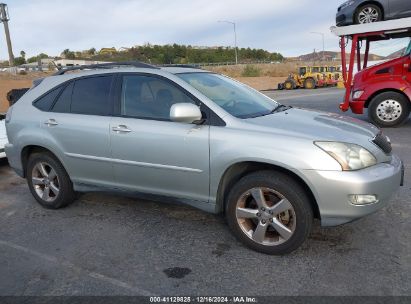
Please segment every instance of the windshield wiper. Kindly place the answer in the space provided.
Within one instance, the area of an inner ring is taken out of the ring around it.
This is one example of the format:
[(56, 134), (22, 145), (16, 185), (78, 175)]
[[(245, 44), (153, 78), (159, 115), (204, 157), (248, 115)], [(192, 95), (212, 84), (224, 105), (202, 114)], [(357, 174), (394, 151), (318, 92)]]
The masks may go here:
[(292, 108), (292, 106), (288, 106), (281, 104), (280, 104), (270, 112), (272, 113), (270, 114), (281, 112), (288, 110)]

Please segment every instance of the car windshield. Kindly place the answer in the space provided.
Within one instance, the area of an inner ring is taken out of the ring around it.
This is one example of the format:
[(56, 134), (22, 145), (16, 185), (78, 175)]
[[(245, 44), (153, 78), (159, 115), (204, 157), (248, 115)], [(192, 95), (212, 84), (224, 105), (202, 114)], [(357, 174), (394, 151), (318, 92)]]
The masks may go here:
[(405, 50), (403, 56), (410, 55), (411, 53), (411, 40), (410, 38), (408, 46)]
[(219, 106), (232, 115), (242, 119), (268, 115), (272, 113), (280, 106), (277, 102), (241, 83), (221, 75), (212, 73), (196, 72), (198, 73), (183, 73), (176, 75), (192, 86), (214, 102)]

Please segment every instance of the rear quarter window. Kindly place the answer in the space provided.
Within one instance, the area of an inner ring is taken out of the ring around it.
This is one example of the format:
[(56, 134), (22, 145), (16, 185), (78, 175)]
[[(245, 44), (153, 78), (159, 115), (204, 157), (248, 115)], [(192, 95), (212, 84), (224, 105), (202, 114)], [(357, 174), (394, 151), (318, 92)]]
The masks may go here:
[(74, 86), (74, 82), (72, 82), (66, 86), (63, 91), (58, 98), (52, 109), (53, 112), (64, 113), (70, 113), (71, 101), (73, 88)]
[(63, 88), (59, 87), (57, 88), (52, 90), (41, 97), (36, 101), (35, 100), (34, 106), (40, 110), (45, 111), (49, 111), (53, 105), (54, 102), (57, 97), (60, 93), (62, 89)]

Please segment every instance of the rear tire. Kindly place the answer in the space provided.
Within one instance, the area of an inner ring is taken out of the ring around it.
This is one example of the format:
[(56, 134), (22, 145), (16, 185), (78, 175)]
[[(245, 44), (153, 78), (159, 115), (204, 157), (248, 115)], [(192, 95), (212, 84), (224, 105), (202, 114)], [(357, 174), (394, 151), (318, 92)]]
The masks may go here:
[(380, 7), (376, 5), (372, 4), (367, 4), (357, 9), (354, 20), (356, 24), (364, 24), (369, 23), (378, 22), (383, 20), (383, 13)]
[(39, 204), (48, 209), (57, 209), (62, 208), (73, 202), (76, 198), (72, 183), (66, 171), (62, 165), (51, 153), (44, 152), (42, 153), (34, 153), (29, 156), (26, 171), (26, 176), (29, 188), (32, 194)]
[(316, 83), (314, 79), (312, 78), (307, 78), (306, 80), (305, 78), (304, 84), (304, 88), (307, 89), (315, 89), (316, 87)]
[(286, 174), (272, 171), (262, 171), (249, 174), (241, 179), (231, 190), (228, 197), (226, 207), (226, 215), (229, 226), (236, 237), (244, 244), (252, 249), (266, 254), (279, 255), (290, 253), (300, 247), (310, 233), (313, 220), (313, 213), (309, 198), (300, 184)]
[(408, 118), (410, 113), (410, 101), (403, 95), (399, 93), (395, 92), (384, 92), (374, 97), (369, 104), (368, 113), (369, 120), (379, 127), (395, 127), (399, 126), (405, 122)]

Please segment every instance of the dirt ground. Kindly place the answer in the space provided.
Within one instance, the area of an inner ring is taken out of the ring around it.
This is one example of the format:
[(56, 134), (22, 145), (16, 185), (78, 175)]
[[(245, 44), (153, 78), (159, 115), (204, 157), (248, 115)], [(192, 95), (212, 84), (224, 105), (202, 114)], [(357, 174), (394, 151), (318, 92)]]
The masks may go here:
[[(47, 74), (38, 73), (25, 75), (12, 75), (8, 74), (0, 73), (0, 113), (6, 112), (8, 108), (8, 102), (6, 98), (7, 93), (12, 89), (32, 87), (32, 80), (38, 78), (46, 76)], [(236, 79), (258, 90), (265, 90), (276, 89), (278, 83), (284, 81), (286, 77), (279, 77), (264, 76), (260, 77), (233, 77)]]
[(39, 74), (23, 75), (12, 75), (8, 74), (0, 73), (0, 113), (6, 112), (8, 108), (8, 102), (6, 98), (7, 93), (12, 89), (23, 88), (31, 87), (33, 79), (41, 77)]

